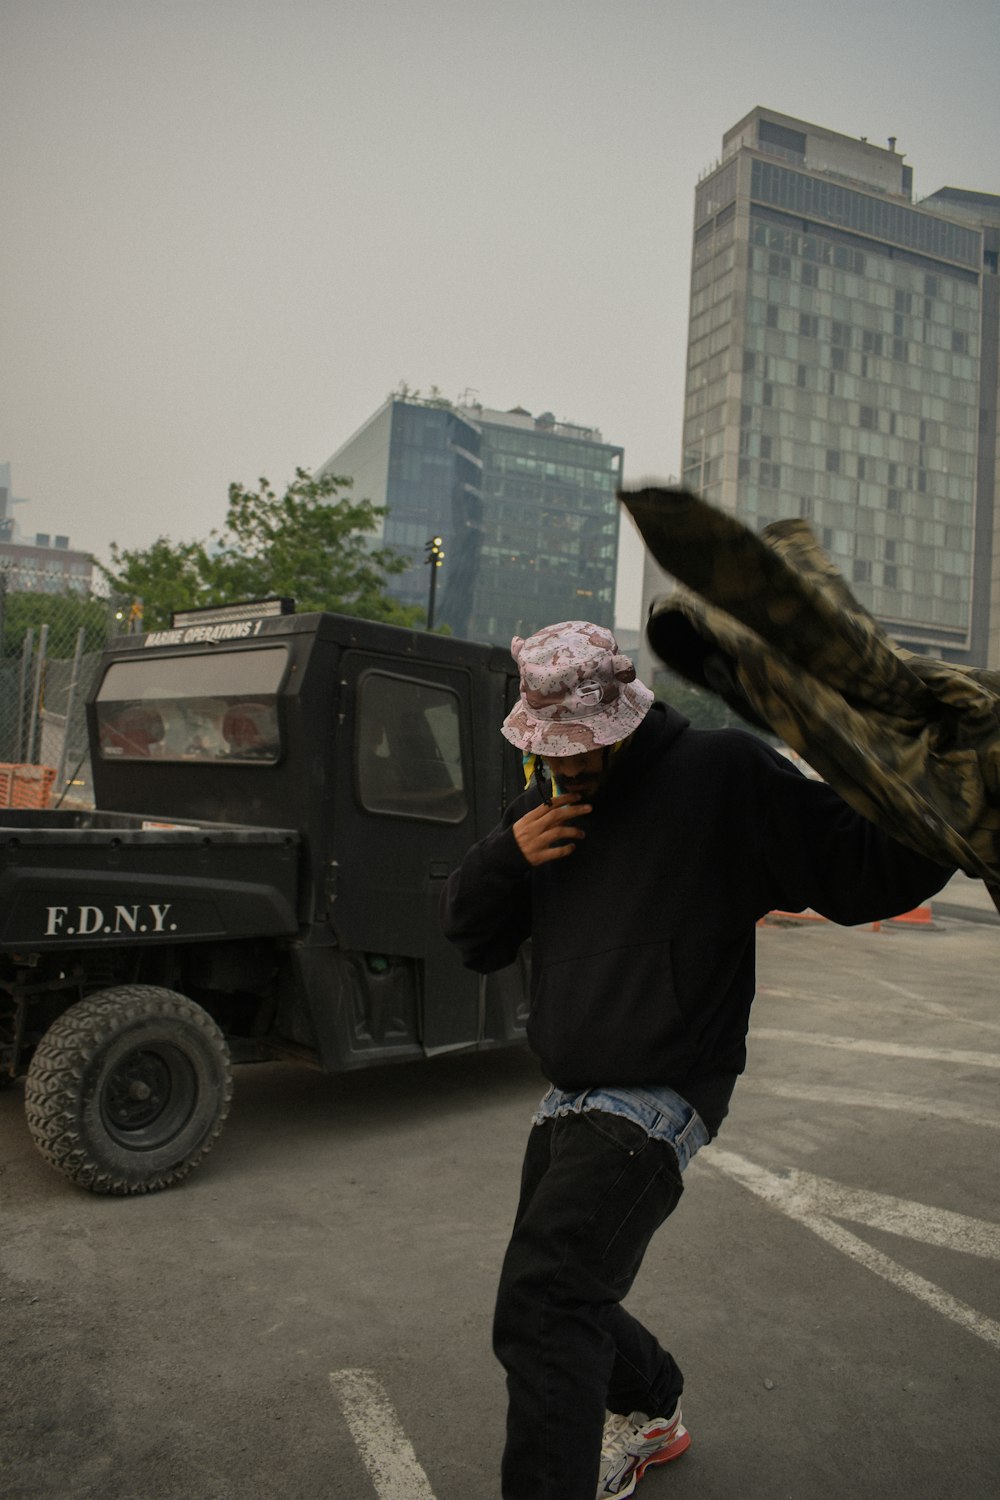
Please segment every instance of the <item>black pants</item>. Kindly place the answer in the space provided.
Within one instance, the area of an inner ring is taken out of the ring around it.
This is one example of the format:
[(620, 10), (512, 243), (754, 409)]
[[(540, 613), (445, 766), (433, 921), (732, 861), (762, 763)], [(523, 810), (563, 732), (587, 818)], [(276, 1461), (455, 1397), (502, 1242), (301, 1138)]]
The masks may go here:
[(655, 1417), (671, 1414), (684, 1382), (679, 1366), (648, 1331), (619, 1305), (633, 1283), (651, 1236), (675, 1208), (684, 1189), (672, 1146), (649, 1138), (637, 1124), (611, 1113), (594, 1111), (557, 1118), (532, 1128), (524, 1163), (521, 1197), (499, 1284), (493, 1346), (507, 1373), (508, 1425), (502, 1472), (503, 1500), (595, 1500), (605, 1411), (641, 1410)]

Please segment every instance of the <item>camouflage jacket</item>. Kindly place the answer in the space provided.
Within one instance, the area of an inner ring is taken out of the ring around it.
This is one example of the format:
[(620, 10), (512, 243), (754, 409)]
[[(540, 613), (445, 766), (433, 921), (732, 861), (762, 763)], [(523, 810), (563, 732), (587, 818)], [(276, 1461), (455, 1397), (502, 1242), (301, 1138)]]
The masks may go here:
[(997, 905), (1000, 882), (1000, 673), (947, 664), (897, 648), (855, 598), (803, 520), (779, 520), (757, 535), (731, 516), (680, 489), (646, 488), (619, 493), (656, 561), (683, 585), (654, 604), (646, 629), (651, 648), (666, 665), (696, 684), (713, 689), (748, 720), (770, 728), (818, 772), (855, 809), (903, 844), (986, 882)]

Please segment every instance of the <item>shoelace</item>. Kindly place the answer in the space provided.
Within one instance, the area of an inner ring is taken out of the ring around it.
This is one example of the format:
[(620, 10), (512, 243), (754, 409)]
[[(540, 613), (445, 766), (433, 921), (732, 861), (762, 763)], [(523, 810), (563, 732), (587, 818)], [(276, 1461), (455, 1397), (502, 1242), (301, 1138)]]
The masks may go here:
[(612, 1414), (606, 1420), (603, 1433), (601, 1454), (602, 1462), (609, 1461), (622, 1451), (628, 1438), (635, 1429), (629, 1417), (622, 1414)]

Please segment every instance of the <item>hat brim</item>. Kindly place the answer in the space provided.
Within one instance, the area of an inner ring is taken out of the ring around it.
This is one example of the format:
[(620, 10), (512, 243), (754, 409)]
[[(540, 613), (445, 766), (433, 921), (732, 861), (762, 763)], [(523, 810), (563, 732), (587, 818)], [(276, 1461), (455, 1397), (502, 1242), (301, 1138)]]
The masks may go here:
[(633, 732), (645, 718), (654, 700), (652, 693), (639, 680), (624, 685), (614, 703), (600, 708), (596, 713), (585, 718), (542, 718), (535, 715), (522, 701), (518, 702), (504, 720), (501, 731), (508, 740), (524, 753), (548, 755), (559, 757), (582, 754), (617, 743)]

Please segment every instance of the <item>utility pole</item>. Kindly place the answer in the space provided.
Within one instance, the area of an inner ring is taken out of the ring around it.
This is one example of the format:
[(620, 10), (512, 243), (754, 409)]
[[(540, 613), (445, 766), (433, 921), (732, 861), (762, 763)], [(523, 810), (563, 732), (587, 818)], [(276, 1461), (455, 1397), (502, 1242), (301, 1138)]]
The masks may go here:
[(445, 556), (442, 546), (442, 536), (436, 535), (426, 542), (426, 562), (430, 568), (429, 597), (427, 615), (427, 630), (432, 632), (434, 625), (436, 594), (437, 571)]

